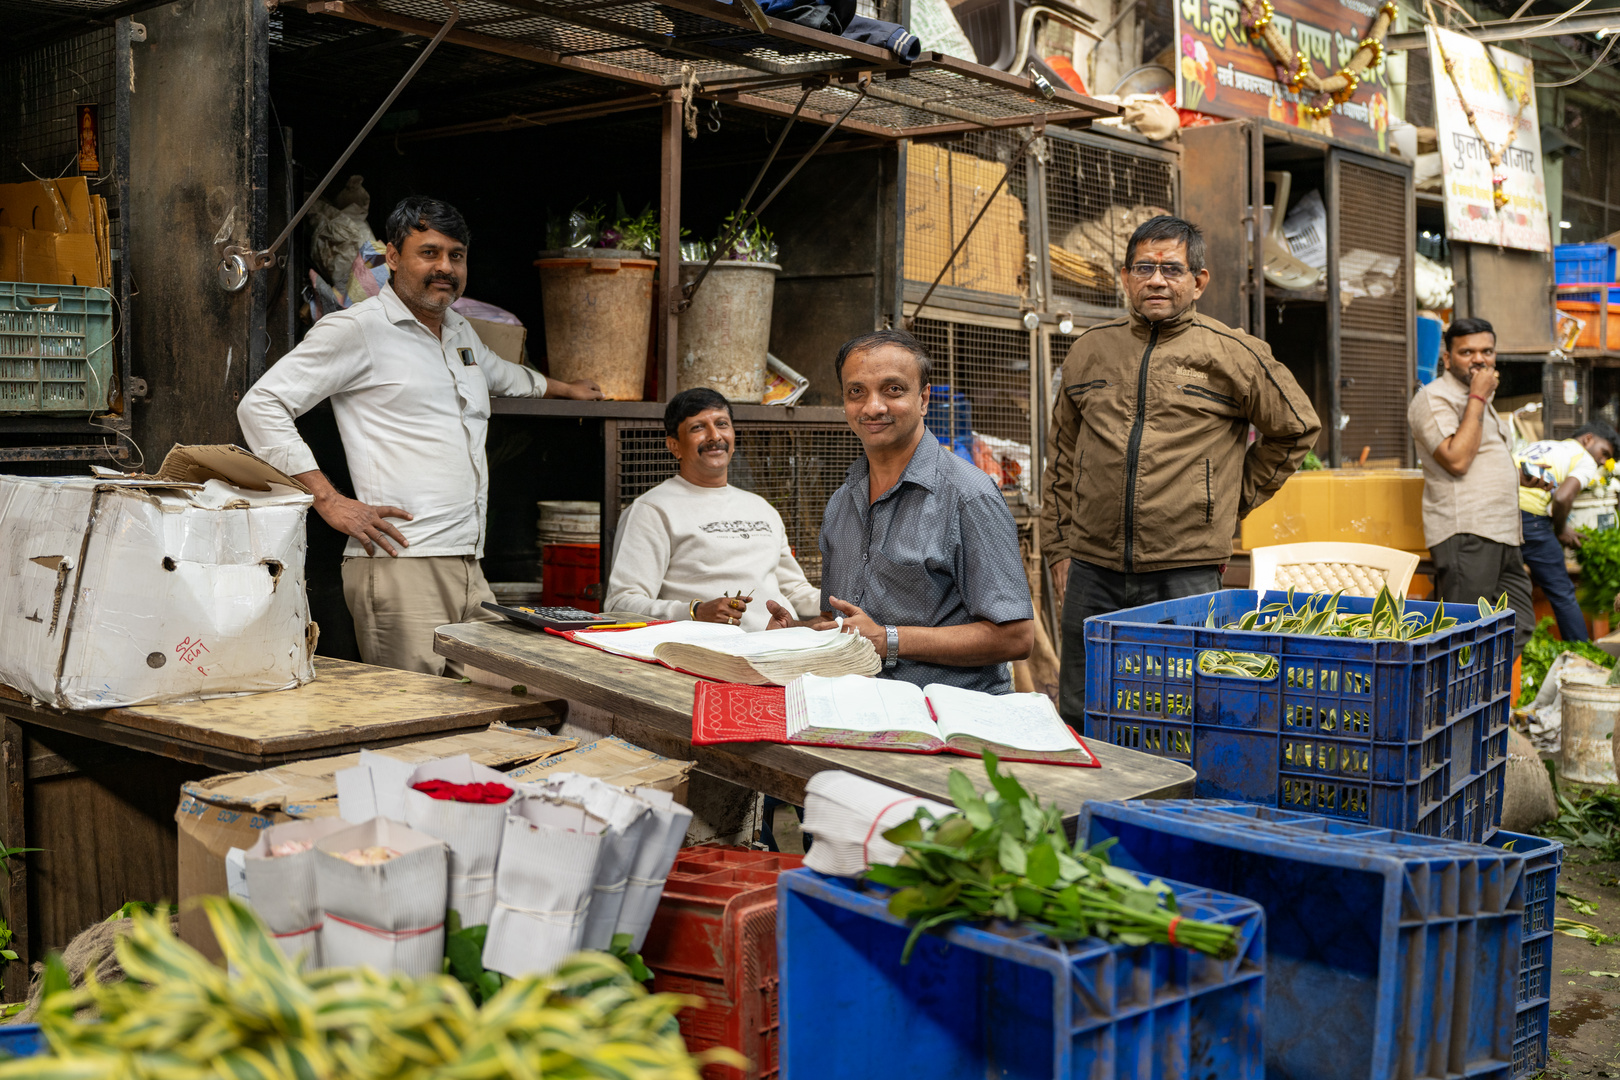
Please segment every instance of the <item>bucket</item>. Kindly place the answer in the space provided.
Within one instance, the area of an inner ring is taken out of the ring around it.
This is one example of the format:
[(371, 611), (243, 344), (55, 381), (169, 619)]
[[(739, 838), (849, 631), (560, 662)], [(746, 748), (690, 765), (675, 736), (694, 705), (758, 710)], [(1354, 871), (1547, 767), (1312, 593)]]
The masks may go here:
[(600, 575), (599, 544), (568, 544), (546, 543), (542, 549), (542, 587), (541, 604), (548, 606), (572, 606), (594, 613), (600, 612)]
[(533, 605), (541, 603), (542, 585), (540, 581), (521, 581), (517, 582), (493, 582), (489, 583), (496, 602), (504, 606), (512, 606)]
[(1620, 710), (1620, 687), (1575, 684), (1560, 686), (1562, 731), (1560, 776), (1580, 783), (1613, 784), (1617, 783), (1612, 736)]
[(1602, 530), (1615, 528), (1617, 522), (1616, 496), (1607, 492), (1582, 494), (1574, 500), (1567, 521), (1568, 527), (1573, 530), (1583, 528)]
[(543, 546), (550, 543), (567, 544), (595, 544), (600, 542), (600, 503), (588, 501), (539, 501), (538, 543)]
[[(692, 299), (692, 305), (679, 316), (677, 339), (676, 391), (699, 387), (711, 387), (731, 402), (760, 404), (764, 393), (776, 273), (782, 268), (772, 263), (727, 260), (716, 262)], [(682, 262), (682, 285), (694, 280), (705, 264), (698, 262)]]
[(583, 256), (553, 252), (535, 262), (540, 274), (548, 365), (551, 376), (568, 383), (594, 378), (608, 400), (642, 400), (651, 332), (656, 262), (637, 253), (600, 249)]

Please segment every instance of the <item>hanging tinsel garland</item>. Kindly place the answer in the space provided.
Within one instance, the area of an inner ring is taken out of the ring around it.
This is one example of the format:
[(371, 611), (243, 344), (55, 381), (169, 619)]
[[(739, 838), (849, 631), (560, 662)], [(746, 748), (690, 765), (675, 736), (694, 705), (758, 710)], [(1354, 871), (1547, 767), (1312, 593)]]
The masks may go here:
[(1294, 92), (1309, 91), (1312, 97), (1299, 107), (1303, 115), (1313, 119), (1330, 115), (1334, 104), (1348, 102), (1352, 97), (1365, 73), (1382, 61), (1384, 52), (1383, 41), (1398, 12), (1394, 0), (1387, 0), (1375, 15), (1368, 32), (1347, 64), (1326, 77), (1317, 75), (1302, 52), (1291, 48), (1288, 40), (1273, 22), (1274, 10), (1271, 0), (1242, 0), (1242, 24), (1249, 37), (1265, 52), (1276, 68), (1278, 81)]

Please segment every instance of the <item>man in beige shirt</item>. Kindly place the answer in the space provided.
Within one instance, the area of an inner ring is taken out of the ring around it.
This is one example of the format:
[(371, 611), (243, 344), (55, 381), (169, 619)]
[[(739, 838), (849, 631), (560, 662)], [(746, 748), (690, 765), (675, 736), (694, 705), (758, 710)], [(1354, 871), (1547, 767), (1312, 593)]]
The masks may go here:
[(1426, 542), (1436, 567), (1436, 596), (1448, 604), (1472, 606), (1481, 598), (1493, 603), (1505, 592), (1516, 617), (1516, 651), (1522, 648), (1535, 627), (1530, 585), (1522, 560), (1518, 472), (1512, 457), (1510, 436), (1491, 404), (1497, 385), (1494, 330), (1485, 320), (1465, 318), (1454, 321), (1443, 334), (1442, 375), (1417, 391), (1409, 407), (1408, 419), (1424, 468), (1423, 524)]

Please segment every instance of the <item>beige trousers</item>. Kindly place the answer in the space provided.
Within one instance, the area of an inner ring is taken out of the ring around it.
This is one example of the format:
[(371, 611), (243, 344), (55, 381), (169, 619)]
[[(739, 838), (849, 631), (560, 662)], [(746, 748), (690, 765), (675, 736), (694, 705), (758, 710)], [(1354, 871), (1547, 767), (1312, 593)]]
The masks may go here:
[(343, 593), (351, 614), (362, 660), (367, 664), (459, 678), (463, 675), (462, 665), (434, 653), (434, 630), (440, 625), (459, 622), (499, 622), (502, 617), (479, 606), (495, 598), (474, 556), (378, 557), (346, 557), (342, 564)]

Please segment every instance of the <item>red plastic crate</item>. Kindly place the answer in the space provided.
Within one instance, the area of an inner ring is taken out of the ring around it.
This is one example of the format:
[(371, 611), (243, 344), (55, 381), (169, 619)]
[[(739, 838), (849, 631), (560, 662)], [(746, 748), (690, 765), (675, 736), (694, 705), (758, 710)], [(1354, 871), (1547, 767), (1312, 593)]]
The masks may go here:
[(752, 1062), (748, 1071), (713, 1064), (704, 1069), (705, 1080), (770, 1080), (778, 1075), (777, 951), (776, 946), (776, 876), (801, 865), (803, 857), (707, 844), (682, 851), (669, 877), (641, 955), (654, 974), (654, 990), (694, 995), (705, 1000), (703, 1007), (684, 1009), (678, 1017), (682, 1033), (693, 1052), (721, 1045), (738, 1050)]

